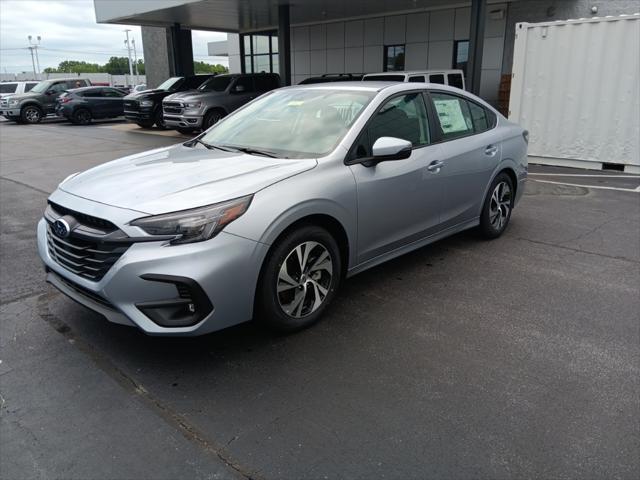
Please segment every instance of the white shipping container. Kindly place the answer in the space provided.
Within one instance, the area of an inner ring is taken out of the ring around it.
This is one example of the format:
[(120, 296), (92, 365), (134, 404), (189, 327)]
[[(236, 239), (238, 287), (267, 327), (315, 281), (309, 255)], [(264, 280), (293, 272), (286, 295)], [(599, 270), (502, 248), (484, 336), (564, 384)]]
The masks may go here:
[(540, 23), (517, 23), (516, 28), (509, 117), (530, 131), (529, 162), (585, 168), (602, 169), (603, 163), (622, 165), (626, 172), (640, 173), (640, 14)]

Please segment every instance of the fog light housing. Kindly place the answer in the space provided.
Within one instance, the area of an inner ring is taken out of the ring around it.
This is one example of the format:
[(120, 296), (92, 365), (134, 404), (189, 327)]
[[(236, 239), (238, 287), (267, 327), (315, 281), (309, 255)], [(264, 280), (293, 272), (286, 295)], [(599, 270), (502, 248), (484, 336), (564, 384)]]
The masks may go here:
[(213, 310), (213, 305), (202, 288), (195, 280), (185, 277), (155, 274), (145, 274), (140, 276), (143, 280), (174, 284), (176, 288), (177, 297), (164, 300), (136, 303), (136, 307), (151, 320), (160, 326), (169, 328), (186, 327), (192, 326), (198, 323), (208, 316)]

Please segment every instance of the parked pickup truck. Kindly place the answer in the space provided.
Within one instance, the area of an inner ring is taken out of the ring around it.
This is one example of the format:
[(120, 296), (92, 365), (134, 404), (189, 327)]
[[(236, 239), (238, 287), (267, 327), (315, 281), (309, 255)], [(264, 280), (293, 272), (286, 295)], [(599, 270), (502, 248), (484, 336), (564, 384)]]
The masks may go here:
[(0, 82), (0, 98), (12, 95), (25, 93), (31, 90), (39, 82), (35, 81), (16, 81), (12, 82)]
[(127, 120), (135, 123), (144, 128), (151, 128), (154, 124), (160, 128), (165, 128), (162, 112), (162, 102), (163, 98), (176, 92), (181, 92), (195, 89), (214, 76), (212, 75), (195, 75), (186, 77), (172, 77), (166, 80), (155, 89), (150, 89), (131, 93), (124, 98), (124, 115)]
[(39, 123), (46, 115), (55, 115), (56, 101), (58, 97), (68, 89), (90, 86), (90, 80), (77, 78), (59, 79), (41, 81), (27, 93), (13, 95), (3, 98), (0, 102), (0, 114), (8, 119), (21, 123), (27, 123), (32, 124)]
[(200, 129), (207, 129), (228, 114), (257, 97), (266, 92), (280, 87), (280, 77), (276, 74), (258, 73), (260, 74), (225, 74), (215, 76), (200, 86), (197, 90), (178, 93), (167, 96), (163, 101), (163, 107), (164, 121), (166, 126), (187, 134)]

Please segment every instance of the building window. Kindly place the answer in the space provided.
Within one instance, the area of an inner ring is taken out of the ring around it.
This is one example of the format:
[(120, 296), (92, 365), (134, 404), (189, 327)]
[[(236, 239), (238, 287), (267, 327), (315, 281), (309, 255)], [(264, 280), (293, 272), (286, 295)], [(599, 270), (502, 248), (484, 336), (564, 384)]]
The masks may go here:
[(463, 70), (465, 78), (467, 75), (467, 67), (469, 51), (469, 40), (461, 40), (455, 42), (454, 47), (453, 68)]
[(384, 71), (403, 71), (405, 64), (405, 45), (391, 45), (384, 47)]
[(276, 32), (263, 32), (259, 33), (242, 35), (242, 39), (241, 43), (243, 60), (242, 65), (243, 73), (279, 73), (278, 54), (278, 38)]

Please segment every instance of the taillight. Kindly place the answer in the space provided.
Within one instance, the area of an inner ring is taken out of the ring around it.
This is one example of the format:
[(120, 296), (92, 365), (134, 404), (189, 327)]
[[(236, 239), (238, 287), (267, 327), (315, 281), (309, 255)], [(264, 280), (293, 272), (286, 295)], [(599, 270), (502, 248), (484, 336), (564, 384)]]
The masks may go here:
[(65, 96), (67, 97), (61, 97), (60, 99), (60, 103), (67, 103), (71, 101), (71, 97)]
[(529, 142), (529, 132), (526, 130), (524, 130), (522, 134), (523, 138), (528, 145)]

